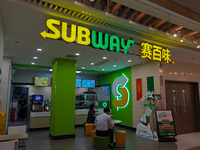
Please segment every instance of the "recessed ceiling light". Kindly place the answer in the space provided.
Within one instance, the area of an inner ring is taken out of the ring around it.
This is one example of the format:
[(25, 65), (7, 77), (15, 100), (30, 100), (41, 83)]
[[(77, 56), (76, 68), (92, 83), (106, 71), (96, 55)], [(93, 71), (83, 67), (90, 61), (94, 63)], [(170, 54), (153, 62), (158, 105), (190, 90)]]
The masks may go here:
[(81, 73), (81, 71), (76, 71), (76, 73)]
[(200, 45), (198, 45), (197, 48), (200, 48)]
[(82, 69), (85, 69), (85, 67), (82, 67)]
[(183, 39), (181, 39), (180, 42), (183, 42)]
[(94, 2), (94, 0), (90, 0), (90, 2)]
[(38, 57), (33, 57), (33, 59), (38, 59)]
[(113, 65), (113, 67), (116, 67), (116, 65)]
[(42, 49), (38, 48), (37, 51), (42, 51)]
[(49, 71), (52, 71), (52, 69), (49, 69)]
[(35, 63), (33, 62), (30, 64), (35, 65)]
[(74, 54), (77, 56), (78, 56), (81, 54), (79, 53)]
[(102, 71), (105, 71), (105, 69), (102, 69)]
[(94, 65), (94, 63), (91, 63), (91, 65)]
[(178, 34), (174, 34), (173, 37), (176, 37), (177, 35)]
[(103, 57), (103, 59), (107, 59), (107, 57)]
[(128, 60), (128, 62), (132, 62), (132, 60)]

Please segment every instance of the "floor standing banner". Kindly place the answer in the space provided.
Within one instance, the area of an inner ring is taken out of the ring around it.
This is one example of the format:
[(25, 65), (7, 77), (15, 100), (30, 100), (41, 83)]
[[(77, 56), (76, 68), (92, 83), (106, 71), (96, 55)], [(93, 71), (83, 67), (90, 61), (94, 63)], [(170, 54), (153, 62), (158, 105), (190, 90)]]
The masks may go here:
[(171, 110), (156, 110), (156, 116), (158, 132), (159, 137), (159, 141), (176, 141), (175, 136), (177, 135), (174, 121), (173, 117), (172, 112)]

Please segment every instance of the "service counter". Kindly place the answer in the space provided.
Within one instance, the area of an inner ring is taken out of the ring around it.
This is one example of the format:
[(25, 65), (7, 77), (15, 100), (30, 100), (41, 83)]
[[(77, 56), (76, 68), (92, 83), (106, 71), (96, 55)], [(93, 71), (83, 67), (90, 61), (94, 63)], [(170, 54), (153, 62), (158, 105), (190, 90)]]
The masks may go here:
[[(49, 128), (50, 126), (50, 111), (45, 111), (47, 112), (30, 112), (30, 118), (29, 129), (34, 129), (45, 128)], [(83, 124), (87, 119), (87, 117), (89, 109), (79, 109), (75, 110), (75, 125), (83, 125)], [(101, 114), (103, 113), (103, 109), (98, 109), (98, 112), (95, 113), (96, 115)]]
[[(75, 110), (75, 125), (83, 125), (83, 124), (87, 119), (87, 117), (89, 109), (79, 109)], [(101, 114), (103, 113), (103, 109), (98, 109), (98, 112), (95, 113), (96, 115)]]
[(45, 128), (49, 128), (50, 126), (50, 111), (45, 111), (47, 112), (30, 112), (30, 118), (29, 129)]

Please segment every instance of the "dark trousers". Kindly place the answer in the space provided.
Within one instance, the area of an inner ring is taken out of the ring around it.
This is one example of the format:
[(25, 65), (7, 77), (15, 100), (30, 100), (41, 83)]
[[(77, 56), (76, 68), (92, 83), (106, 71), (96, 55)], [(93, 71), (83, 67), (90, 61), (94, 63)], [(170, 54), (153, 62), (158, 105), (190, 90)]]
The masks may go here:
[(113, 130), (111, 129), (106, 130), (108, 131), (102, 131), (96, 130), (96, 135), (99, 136), (109, 136), (110, 140), (110, 143), (113, 143)]

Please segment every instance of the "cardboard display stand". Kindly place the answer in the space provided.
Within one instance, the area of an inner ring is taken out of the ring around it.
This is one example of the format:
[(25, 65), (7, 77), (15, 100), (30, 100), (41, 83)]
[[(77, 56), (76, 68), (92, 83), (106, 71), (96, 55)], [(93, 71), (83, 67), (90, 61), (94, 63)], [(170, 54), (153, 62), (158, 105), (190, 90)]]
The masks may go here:
[(161, 142), (175, 142), (177, 141), (175, 137), (177, 135), (175, 125), (173, 116), (172, 111), (173, 110), (156, 110), (157, 130), (158, 128), (158, 140)]

